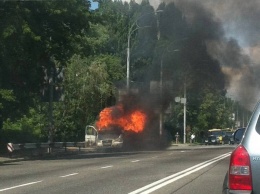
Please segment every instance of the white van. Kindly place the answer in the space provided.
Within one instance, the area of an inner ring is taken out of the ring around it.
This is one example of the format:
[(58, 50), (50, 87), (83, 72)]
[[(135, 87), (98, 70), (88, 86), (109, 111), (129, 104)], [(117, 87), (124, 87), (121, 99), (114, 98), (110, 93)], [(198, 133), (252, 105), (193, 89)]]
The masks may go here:
[(122, 130), (117, 130), (113, 128), (109, 129), (97, 130), (94, 126), (88, 125), (87, 125), (85, 129), (85, 141), (87, 146), (97, 146), (98, 149), (103, 148), (117, 148), (121, 149), (123, 146), (123, 135), (121, 131)]

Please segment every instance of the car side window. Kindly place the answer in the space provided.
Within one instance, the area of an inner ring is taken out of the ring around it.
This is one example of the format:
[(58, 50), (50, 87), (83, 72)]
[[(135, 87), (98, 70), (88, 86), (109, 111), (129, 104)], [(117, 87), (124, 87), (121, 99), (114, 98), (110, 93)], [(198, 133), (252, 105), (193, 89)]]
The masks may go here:
[(258, 115), (258, 118), (256, 126), (256, 131), (259, 135), (260, 133), (260, 119)]

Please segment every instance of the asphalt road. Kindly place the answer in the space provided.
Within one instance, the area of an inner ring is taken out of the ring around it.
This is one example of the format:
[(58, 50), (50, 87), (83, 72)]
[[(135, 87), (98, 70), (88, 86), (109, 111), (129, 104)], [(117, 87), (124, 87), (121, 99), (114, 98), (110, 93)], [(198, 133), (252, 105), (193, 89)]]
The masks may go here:
[(0, 193), (31, 194), (59, 193), (66, 194), (79, 193), (102, 194), (107, 193), (120, 194), (128, 193), (132, 194), (139, 193), (160, 193), (165, 194), (169, 193), (182, 194), (192, 193), (209, 194), (217, 194), (221, 193), (222, 183), (229, 164), (229, 155), (235, 146), (206, 146), (193, 149), (185, 149), (158, 151), (97, 154), (85, 154), (64, 159), (35, 160), (7, 163), (0, 166)]

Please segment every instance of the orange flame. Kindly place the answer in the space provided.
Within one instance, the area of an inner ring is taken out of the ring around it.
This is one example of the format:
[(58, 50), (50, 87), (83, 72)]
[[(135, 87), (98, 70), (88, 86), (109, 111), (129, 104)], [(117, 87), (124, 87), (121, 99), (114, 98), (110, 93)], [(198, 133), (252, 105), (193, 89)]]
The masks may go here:
[(121, 128), (125, 131), (130, 131), (138, 133), (143, 131), (144, 128), (146, 123), (146, 114), (141, 110), (135, 110), (128, 113), (129, 112), (126, 113), (121, 105), (120, 105), (112, 107), (106, 108), (100, 112), (99, 117), (99, 119), (96, 123), (97, 128), (100, 130), (111, 127), (112, 126), (117, 126)]

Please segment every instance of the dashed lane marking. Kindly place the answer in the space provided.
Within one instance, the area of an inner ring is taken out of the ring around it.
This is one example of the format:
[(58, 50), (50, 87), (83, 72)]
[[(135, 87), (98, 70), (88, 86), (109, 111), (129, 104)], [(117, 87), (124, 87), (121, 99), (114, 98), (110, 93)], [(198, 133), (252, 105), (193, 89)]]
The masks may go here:
[(100, 168), (103, 169), (114, 167), (111, 165), (110, 166), (106, 166)]
[(59, 177), (63, 178), (71, 176), (77, 175), (79, 173), (73, 173), (71, 174), (66, 175), (62, 176)]
[(36, 184), (42, 182), (42, 179), (41, 181), (31, 182), (19, 185), (7, 188), (1, 189), (0, 188), (0, 192), (1, 192), (13, 189), (26, 186)]

